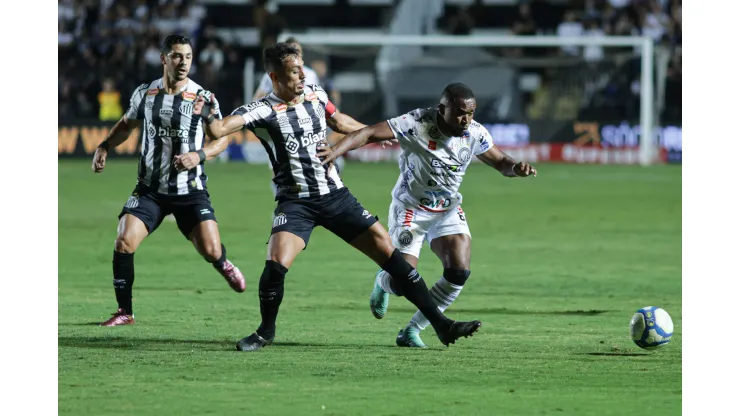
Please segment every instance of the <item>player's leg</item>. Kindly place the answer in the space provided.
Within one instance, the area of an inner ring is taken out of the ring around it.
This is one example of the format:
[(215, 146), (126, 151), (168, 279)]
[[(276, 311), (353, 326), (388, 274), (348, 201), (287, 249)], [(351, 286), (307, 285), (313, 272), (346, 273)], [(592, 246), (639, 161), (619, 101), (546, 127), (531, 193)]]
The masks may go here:
[[(454, 301), (459, 295), (470, 273), (470, 260), (471, 238), (464, 212), (459, 208), (447, 214), (438, 222), (431, 227), (429, 235), (431, 249), (441, 261), (444, 269), (442, 277), (436, 282), (430, 290), (432, 296), (440, 311), (444, 312)], [(407, 326), (400, 331), (397, 338), (397, 346), (423, 347), (424, 345), (418, 333), (428, 326), (429, 322), (421, 312), (417, 311)]]
[(425, 314), (430, 321), (442, 343), (446, 345), (454, 343), (459, 337), (472, 335), (481, 325), (480, 321), (464, 322), (455, 322), (444, 316), (437, 308), (424, 281), (416, 269), (406, 261), (400, 251), (394, 247), (386, 230), (348, 191), (343, 191), (321, 216), (326, 219), (322, 225), (349, 243), (374, 261), (391, 275), (391, 292), (404, 296)]
[(307, 245), (312, 231), (315, 226), (316, 211), (312, 209), (311, 204), (301, 201), (287, 201), (279, 204), (275, 212), (271, 236), (268, 242), (267, 258), (259, 282), (259, 295), (261, 322), (256, 331), (238, 342), (236, 348), (241, 351), (254, 351), (272, 343), (276, 333), (276, 322), (280, 306), (283, 298), (285, 278), (296, 257)]
[(200, 255), (216, 269), (234, 291), (242, 293), (245, 289), (245, 281), (242, 273), (226, 256), (226, 249), (221, 240), (217, 220), (208, 194), (204, 192), (190, 195), (177, 197), (177, 202), (173, 202), (173, 210), (178, 227), (183, 235), (192, 242)]
[[(423, 213), (394, 200), (389, 208), (388, 228), (393, 244), (402, 254), (404, 258), (412, 267), (416, 268), (426, 232), (418, 220)], [(386, 314), (390, 299), (389, 293), (393, 293), (391, 286), (392, 279), (389, 273), (381, 268), (376, 272), (374, 285), (370, 297), (370, 309), (375, 318), (382, 319)]]
[(130, 324), (134, 324), (134, 315), (132, 301), (132, 290), (135, 276), (134, 269), (134, 255), (140, 244), (147, 236), (157, 228), (166, 214), (155, 197), (142, 188), (137, 188), (127, 202), (119, 215), (119, 220), (114, 248), (112, 264), (113, 272), (113, 285), (116, 297), (118, 308), (111, 318), (101, 324), (101, 326), (114, 326)]

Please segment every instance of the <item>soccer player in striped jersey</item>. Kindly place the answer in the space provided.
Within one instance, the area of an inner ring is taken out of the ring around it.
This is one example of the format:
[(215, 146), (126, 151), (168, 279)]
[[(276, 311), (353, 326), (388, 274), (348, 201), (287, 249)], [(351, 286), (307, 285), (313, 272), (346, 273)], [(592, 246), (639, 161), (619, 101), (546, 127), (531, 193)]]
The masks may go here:
[[(113, 256), (113, 284), (119, 308), (111, 318), (100, 325), (107, 326), (133, 324), (132, 289), (134, 281), (134, 254), (143, 239), (154, 232), (168, 214), (172, 213), (182, 234), (193, 243), (196, 249), (226, 280), (232, 289), (238, 292), (246, 290), (243, 274), (226, 257), (226, 251), (221, 241), (216, 219), (206, 186), (207, 178), (203, 166), (205, 160), (214, 158), (225, 149), (228, 141), (226, 137), (216, 138), (206, 145), (202, 117), (193, 112), (195, 99), (202, 87), (187, 77), (194, 57), (190, 40), (184, 36), (171, 35), (165, 39), (161, 53), (164, 74), (162, 78), (141, 85), (133, 93), (128, 110), (112, 129), (96, 151), (92, 164), (93, 172), (103, 172), (109, 150), (126, 141), (134, 129), (141, 128), (142, 149), (139, 164), (137, 185), (119, 215), (118, 231)], [(213, 100), (213, 111), (216, 117), (221, 118), (218, 103)]]
[[(215, 137), (223, 137), (245, 128), (253, 131), (262, 142), (270, 158), (275, 174), (274, 181), (277, 186), (277, 204), (267, 251), (267, 258), (259, 283), (259, 298), (262, 321), (257, 330), (237, 343), (237, 350), (254, 351), (272, 343), (276, 332), (276, 320), (284, 292), (284, 279), (295, 258), (307, 246), (313, 227), (322, 226), (365, 254), (391, 275), (396, 293), (402, 293), (427, 316), (443, 344), (448, 345), (461, 337), (472, 335), (482, 323), (478, 321), (456, 322), (444, 316), (437, 308), (422, 278), (393, 245), (387, 232), (374, 216), (365, 209), (342, 183), (333, 165), (324, 166), (317, 155), (318, 150), (326, 146), (326, 127), (345, 134), (365, 126), (352, 118), (337, 111), (323, 90), (315, 85), (305, 85), (305, 75), (300, 51), (284, 42), (264, 49), (264, 63), (273, 83), (274, 91), (259, 101), (237, 108), (230, 116), (220, 119), (212, 109), (206, 119), (207, 131)], [(199, 97), (194, 112), (201, 113), (206, 100)]]
[[(334, 151), (325, 155), (320, 151), (319, 157), (326, 156), (323, 163), (330, 163), (335, 156), (367, 144), (397, 138), (402, 150), (399, 160), (400, 176), (391, 193), (392, 199), (389, 211), (389, 229), (394, 245), (415, 268), (425, 239), (444, 266), (442, 276), (429, 291), (440, 311), (444, 311), (457, 298), (470, 274), (470, 262), (471, 238), (466, 216), (461, 206), (462, 196), (459, 189), (472, 155), (508, 177), (536, 176), (536, 169), (525, 162), (517, 162), (495, 146), (489, 131), (472, 119), (477, 105), (473, 92), (465, 84), (453, 83), (444, 89), (437, 107), (416, 110), (349, 134), (337, 144)], [(376, 274), (375, 284), (370, 297), (370, 309), (375, 318), (382, 319), (387, 311), (390, 293), (400, 295), (387, 272), (381, 269)], [(423, 313), (417, 311), (407, 326), (400, 331), (396, 339), (397, 346), (405, 347), (426, 347), (418, 334), (430, 324)]]
[[(273, 87), (269, 72), (265, 72), (263, 76), (260, 80), (259, 84), (252, 97), (255, 102), (267, 96), (273, 91)], [(318, 74), (310, 67), (304, 64), (302, 68), (305, 76), (305, 85), (315, 85), (320, 86), (320, 80)], [(303, 58), (303, 49), (298, 40), (294, 37), (289, 37), (285, 43), (296, 48)], [(344, 136), (335, 132), (329, 130), (327, 136), (327, 141), (331, 146)], [(335, 162), (337, 173), (341, 173), (345, 163), (344, 158), (338, 158)], [(277, 186), (271, 182), (273, 192), (276, 196), (277, 192)], [(251, 138), (256, 138), (252, 132), (247, 130), (246, 134)], [(272, 169), (272, 165), (268, 166)]]

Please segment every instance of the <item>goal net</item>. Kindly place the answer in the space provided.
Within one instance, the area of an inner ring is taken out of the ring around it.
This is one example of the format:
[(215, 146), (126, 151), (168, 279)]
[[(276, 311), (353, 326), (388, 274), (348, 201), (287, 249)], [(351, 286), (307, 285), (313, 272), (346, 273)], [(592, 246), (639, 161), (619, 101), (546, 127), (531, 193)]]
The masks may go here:
[[(325, 87), (336, 92), (340, 110), (366, 123), (374, 123), (420, 107), (435, 106), (445, 85), (452, 82), (463, 82), (472, 88), (479, 104), (474, 118), (490, 130), (495, 142), (513, 156), (530, 161), (558, 161), (579, 163), (654, 164), (668, 161), (671, 151), (680, 150), (680, 128), (661, 125), (658, 117), (662, 110), (667, 61), (649, 38), (633, 37), (483, 36), (411, 35), (357, 35), (282, 34), (280, 41), (294, 35), (303, 45), (305, 63), (321, 73), (325, 69), (330, 80)], [(393, 160), (398, 150), (370, 146), (353, 152), (350, 158), (368, 161)]]

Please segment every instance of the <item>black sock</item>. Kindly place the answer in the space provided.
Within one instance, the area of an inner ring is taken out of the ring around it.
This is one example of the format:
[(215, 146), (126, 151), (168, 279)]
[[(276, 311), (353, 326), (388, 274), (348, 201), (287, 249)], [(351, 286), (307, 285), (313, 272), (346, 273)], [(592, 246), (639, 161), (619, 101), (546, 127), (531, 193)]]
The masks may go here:
[(114, 250), (113, 259), (113, 284), (115, 291), (117, 301), (119, 308), (123, 309), (128, 314), (133, 315), (132, 300), (132, 288), (134, 281), (134, 253), (121, 253)]
[(267, 260), (259, 282), (259, 290), (260, 310), (262, 321), (256, 333), (266, 339), (270, 340), (275, 337), (276, 323), (279, 308), (283, 298), (284, 290), (284, 282), (288, 269), (276, 262), (271, 260)]
[(445, 330), (452, 321), (440, 312), (431, 295), (423, 279), (419, 274), (403, 257), (399, 250), (396, 249), (391, 256), (381, 267), (391, 275), (394, 288), (400, 288), (400, 293), (416, 306), (429, 321), (438, 332)]
[(221, 252), (221, 257), (215, 261), (211, 262), (214, 268), (218, 269), (222, 268), (226, 260), (226, 251), (225, 247), (222, 243), (221, 245), (222, 253)]

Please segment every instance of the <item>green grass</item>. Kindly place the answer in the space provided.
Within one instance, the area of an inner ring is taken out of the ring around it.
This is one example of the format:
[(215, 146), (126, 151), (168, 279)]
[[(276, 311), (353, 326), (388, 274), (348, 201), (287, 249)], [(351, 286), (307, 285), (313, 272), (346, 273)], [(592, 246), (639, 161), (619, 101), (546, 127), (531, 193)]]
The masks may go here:
[[(423, 351), (395, 348), (394, 337), (415, 311), (405, 299), (393, 298), (385, 320), (374, 320), (367, 304), (377, 266), (324, 229), (315, 230), (309, 248), (299, 256), (286, 278), (286, 292), (278, 322), (277, 344), (257, 353), (236, 353), (235, 342), (253, 331), (260, 322), (256, 287), (264, 262), (273, 206), (267, 167), (238, 164), (209, 164), (209, 187), (229, 256), (247, 276), (247, 293), (235, 294), (180, 234), (174, 223), (166, 221), (136, 252), (135, 306), (137, 325), (115, 328), (96, 327), (116, 309), (110, 265), (118, 213), (134, 186), (136, 169), (131, 161), (111, 161), (102, 176), (92, 174), (88, 161), (59, 161), (59, 414), (72, 415), (246, 414), (251, 415), (570, 415), (681, 414), (681, 167), (623, 167), (540, 165), (538, 179), (506, 179), (481, 164), (470, 167), (463, 185), (464, 207), (473, 233), (472, 274), (461, 295), (447, 314), (454, 319), (481, 319), (484, 323), (480, 333), (448, 348), (440, 346), (430, 328), (421, 336), (432, 348)], [(343, 179), (360, 201), (386, 224), (391, 189), (398, 174), (395, 165), (348, 164)], [(677, 327), (671, 344), (650, 354), (637, 348), (628, 337), (628, 323), (636, 308), (655, 304), (670, 312)], [(441, 264), (425, 246), (418, 269), (430, 285), (441, 275)]]

